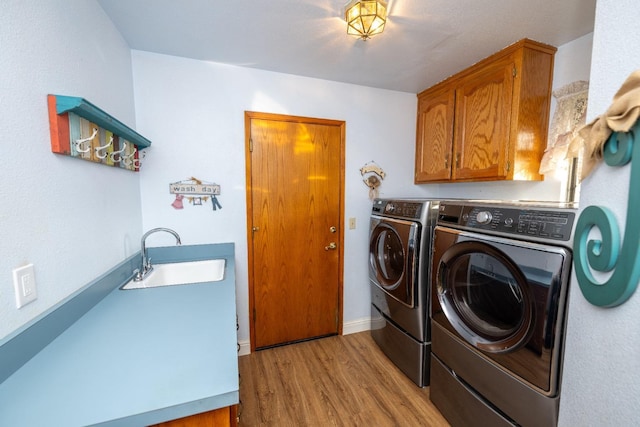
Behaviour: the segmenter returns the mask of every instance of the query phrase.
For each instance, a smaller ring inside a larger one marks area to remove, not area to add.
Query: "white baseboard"
[[[343,335],[347,335],[360,332],[367,331],[371,329],[371,319],[372,318],[368,317],[352,321],[346,322],[343,325]]]
[[[371,319],[370,317],[347,322],[343,324],[343,335],[347,335],[360,332],[367,331],[371,329]],[[241,341],[238,341],[239,348],[238,355],[239,356],[247,355],[251,353],[250,347],[251,348],[249,340],[245,340]]]
[[[247,355],[251,353],[250,347],[251,348],[249,340],[238,341],[239,348],[238,353],[239,356]]]

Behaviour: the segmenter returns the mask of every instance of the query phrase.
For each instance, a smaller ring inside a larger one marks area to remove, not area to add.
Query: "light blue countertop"
[[[223,244],[220,249],[227,260],[224,281],[217,282],[130,290],[115,289],[19,369],[0,384],[0,426],[78,426],[97,425],[120,426],[142,426],[237,404],[239,399],[233,244],[231,250]],[[174,259],[172,249],[164,256],[155,253],[154,262],[165,262]],[[188,254],[183,260],[213,258],[209,252],[208,256]]]

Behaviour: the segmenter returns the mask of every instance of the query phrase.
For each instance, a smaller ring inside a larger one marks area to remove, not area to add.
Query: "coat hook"
[[[139,169],[141,166],[141,162],[146,156],[146,150],[142,150],[138,151],[138,158],[134,159],[133,158],[132,164],[134,168]]]
[[[137,149],[134,145],[133,151],[128,155],[123,157],[122,158],[123,163],[127,166],[134,164],[134,160],[138,160],[137,159],[133,159],[134,156],[137,151]]]
[[[98,132],[98,128],[94,128],[93,131],[92,135],[88,137],[83,139],[79,139],[74,141],[76,150],[77,151],[81,153],[85,153],[89,151],[91,147],[91,141],[94,139]],[[86,148],[81,147],[83,146],[81,145],[88,142],[89,143]]]
[[[115,151],[110,154],[110,158],[112,162],[119,162],[123,159],[122,154],[123,153],[127,150],[127,144],[126,140],[123,144],[123,148],[121,150]],[[116,155],[118,155],[118,159],[115,158]]]
[[[95,154],[98,158],[102,159],[106,158],[107,154],[107,151],[106,151],[108,147],[112,146],[113,142],[113,136],[111,136],[109,141],[106,145],[97,147],[95,149]],[[101,153],[104,151],[104,154]]]

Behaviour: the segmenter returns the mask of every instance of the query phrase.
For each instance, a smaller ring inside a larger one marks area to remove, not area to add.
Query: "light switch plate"
[[[355,229],[356,227],[356,218],[354,217],[350,217],[349,220],[349,229]]]
[[[16,305],[18,309],[33,301],[37,298],[37,293],[34,270],[33,264],[28,264],[28,265],[14,269],[13,272],[13,280],[16,298]]]

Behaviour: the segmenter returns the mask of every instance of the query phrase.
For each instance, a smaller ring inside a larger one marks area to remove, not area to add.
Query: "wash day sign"
[[[220,186],[215,184],[191,184],[175,183],[170,185],[170,194],[195,195],[220,195]]]
[[[189,178],[191,179],[175,182],[170,184],[170,193],[175,194],[201,196],[209,196],[220,195],[220,185],[213,183],[202,181],[193,177]]]

